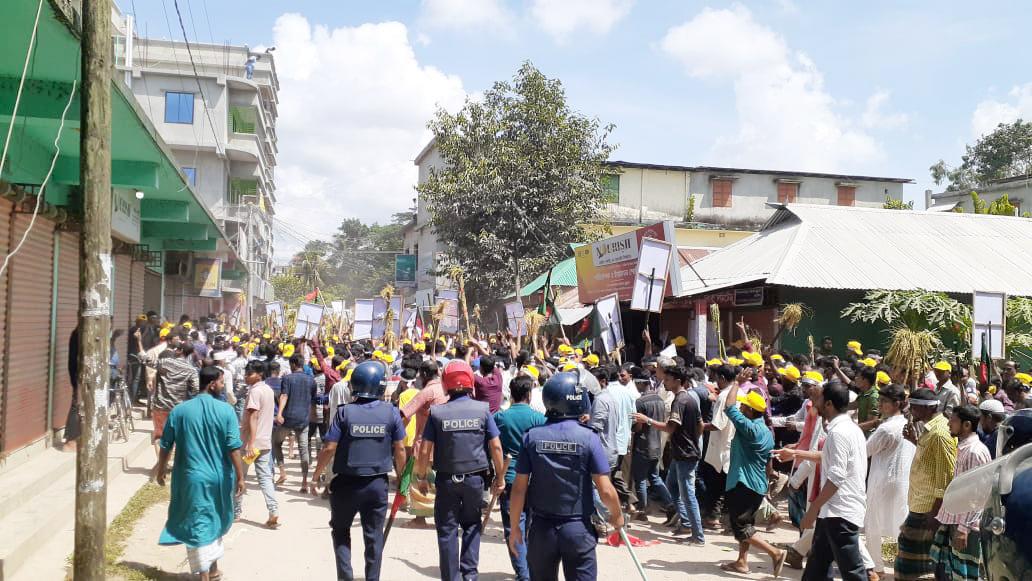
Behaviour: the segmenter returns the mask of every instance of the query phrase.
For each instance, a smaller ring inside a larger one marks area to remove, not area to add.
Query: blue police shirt
[[[515,479],[516,472],[515,461],[519,456],[523,446],[524,437],[529,429],[538,426],[544,425],[546,421],[545,416],[524,403],[512,404],[507,410],[497,412],[493,415],[500,432],[500,439],[504,452],[512,458],[505,476],[506,483],[512,483]]]
[[[500,436],[500,432],[493,416],[489,414],[487,416],[487,424],[485,428],[485,442]],[[428,421],[425,426],[423,436],[424,440],[431,442],[436,442],[436,431],[433,421]],[[469,399],[468,395],[459,396],[449,401],[455,401],[463,399]]]
[[[608,459],[600,438],[596,435],[592,435],[588,451],[588,465],[589,471],[581,476],[583,480],[581,486],[581,505],[586,515],[594,511],[592,476],[597,475],[610,475],[610,468]],[[544,426],[532,429],[534,433],[542,437],[549,437],[548,433],[557,434],[556,440],[567,440],[562,434],[572,429],[590,429],[583,426],[576,419],[549,420]],[[525,436],[523,446],[516,463],[516,473],[520,475],[530,475],[533,471],[533,464],[544,461],[539,452],[532,446],[526,446],[528,436]]]
[[[323,442],[332,442],[339,443],[342,436],[342,427],[340,424],[342,415],[339,410],[335,414],[329,428],[323,438]],[[391,436],[393,442],[404,440],[406,435],[404,424],[401,419],[400,414],[395,407],[393,424],[389,429]],[[378,403],[379,400],[360,401],[360,400],[349,405],[366,407],[370,407]]]

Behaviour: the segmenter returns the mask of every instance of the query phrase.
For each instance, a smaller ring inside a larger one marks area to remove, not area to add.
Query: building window
[[[777,196],[778,202],[783,204],[794,203],[797,201],[799,187],[799,183],[783,182],[777,182]]]
[[[849,186],[839,185],[837,188],[837,202],[839,206],[854,206],[855,202],[856,186]]]
[[[606,174],[602,176],[602,184],[605,202],[609,204],[619,204],[620,200],[620,175],[616,174]]]
[[[733,181],[729,179],[713,179],[711,183],[712,193],[712,203],[713,207],[722,207],[727,208],[732,207],[732,187]]]
[[[190,186],[196,186],[196,168],[192,167],[182,167],[181,169],[186,176]]]
[[[165,97],[165,123],[189,124],[193,124],[194,120],[194,93],[166,92]]]

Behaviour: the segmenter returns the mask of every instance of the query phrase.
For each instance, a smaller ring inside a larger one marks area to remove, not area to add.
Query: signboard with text
[[[141,238],[141,201],[135,197],[135,192],[122,189],[112,189],[111,219],[111,232],[131,243],[139,243]]]
[[[222,298],[221,283],[221,259],[213,258],[195,258],[194,263],[194,283],[198,291],[199,296],[211,298]]]
[[[399,254],[395,256],[395,274],[396,286],[401,287],[416,287],[417,256],[413,254]]]
[[[578,284],[578,300],[586,305],[612,294],[616,294],[621,301],[631,299],[636,276],[640,249],[644,238],[666,241],[676,246],[673,223],[666,221],[643,227],[636,230],[580,246],[574,250]],[[681,292],[680,265],[673,251],[664,297],[675,296]]]

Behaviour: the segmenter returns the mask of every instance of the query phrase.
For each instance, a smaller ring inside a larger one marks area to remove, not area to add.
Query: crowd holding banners
[[[725,359],[694,357],[681,336],[658,346],[645,331],[640,361],[628,361],[543,332],[542,325],[527,325],[528,337],[510,333],[441,334],[437,328],[418,336],[405,325],[395,340],[352,340],[337,321],[328,321],[308,338],[274,325],[248,330],[218,319],[164,323],[141,315],[128,337],[140,364],[137,396],[147,396],[161,450],[154,477],[165,481],[164,466],[174,443],[177,459],[165,542],[186,542],[193,572],[215,577],[229,506],[241,518],[240,498],[224,500],[254,466],[272,530],[280,525],[276,495],[297,447],[302,493],[328,495],[339,578],[352,578],[349,526],[358,513],[366,542],[366,578],[376,578],[384,549],[381,544],[392,471],[413,517],[405,525],[436,528],[442,580],[475,576],[488,489],[500,495],[502,523],[516,579],[554,579],[561,565],[567,579],[595,579],[594,542],[612,526],[668,527],[681,552],[707,543],[707,532],[731,531],[740,546],[737,558],[720,566],[726,571],[748,574],[750,547],[766,555],[775,574],[784,566],[804,570],[804,579],[826,579],[832,560],[844,579],[876,579],[887,572],[881,544],[889,538],[898,548],[892,571],[898,579],[975,579],[987,566],[979,511],[950,512],[941,503],[951,480],[986,464],[1010,442],[1028,406],[1032,379],[1012,361],[1004,361],[997,376],[980,385],[948,361],[933,361],[917,375],[887,365],[878,353],[849,340],[840,360],[829,337],[822,341],[818,356],[774,351],[739,326],[743,339],[727,346]],[[215,442],[188,437],[186,424],[215,429],[198,404],[224,422],[232,421],[240,436]],[[779,506],[784,507],[800,538],[790,546],[772,546],[757,527],[778,525]],[[195,459],[191,450],[205,449],[204,484],[176,485]],[[212,513],[205,530],[185,535],[197,511]],[[307,474],[309,450],[320,450],[311,482]],[[866,501],[870,490],[878,490],[878,503]]]

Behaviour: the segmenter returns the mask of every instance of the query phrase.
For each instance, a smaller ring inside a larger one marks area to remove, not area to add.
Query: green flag
[[[542,298],[541,303],[538,308],[538,313],[546,318],[544,324],[559,324],[558,314],[554,302],[554,294],[551,283],[551,276],[552,272],[550,268],[548,272],[544,286],[542,288]]]
[[[409,457],[405,467],[399,479],[399,493],[403,496],[408,496],[415,461],[414,457]]]

